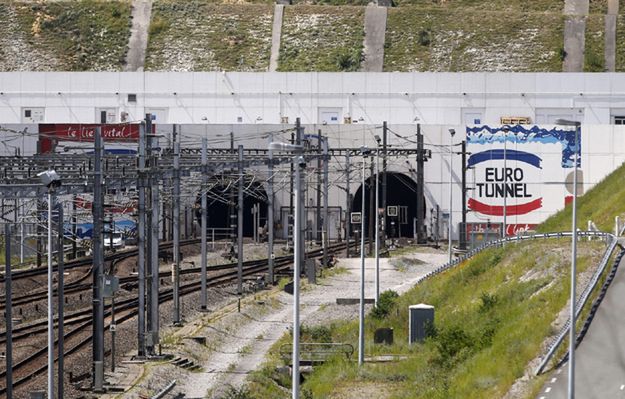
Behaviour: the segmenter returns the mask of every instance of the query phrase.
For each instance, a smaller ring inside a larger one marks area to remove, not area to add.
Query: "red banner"
[[[39,124],[40,148],[40,153],[47,153],[52,152],[55,145],[60,141],[85,142],[93,142],[96,127],[101,127],[101,132],[103,140],[107,142],[134,142],[138,141],[140,129],[140,124],[133,124]],[[154,132],[155,125],[152,125]]]

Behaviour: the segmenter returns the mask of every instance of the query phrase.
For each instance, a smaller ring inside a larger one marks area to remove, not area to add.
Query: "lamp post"
[[[379,135],[374,135],[377,144],[375,162],[375,234],[375,306],[377,306],[379,301],[380,291],[380,280],[379,257],[379,155],[380,149],[381,139]]]
[[[306,166],[304,158],[301,156],[304,146],[277,142],[271,142],[268,147],[269,150],[274,151],[290,152],[295,154],[292,162],[296,163],[294,170],[295,174],[294,179],[294,239],[294,270],[293,293],[293,323],[292,334],[293,332],[292,369],[292,399],[299,399],[299,342],[300,328],[299,321],[300,317],[299,310],[299,293],[301,262],[302,254],[300,253],[303,248],[300,244],[302,199],[301,192],[301,178],[300,173],[302,168]]]
[[[507,134],[509,131],[509,126],[506,125],[501,128],[504,134],[504,187],[503,194],[504,194],[503,201],[503,225],[502,238],[506,239],[507,235]]]
[[[367,147],[361,147],[361,153],[363,157],[362,164],[362,187],[361,194],[362,192],[361,207],[361,264],[360,287],[359,316],[359,331],[358,354],[358,363],[360,367],[364,362],[364,312],[365,292],[364,294],[365,286],[365,251],[364,247],[365,217],[364,219],[365,211],[365,184],[366,164],[366,160],[370,153],[370,149]]]
[[[575,327],[576,321],[575,307],[576,297],[576,262],[577,238],[576,215],[577,179],[577,170],[579,151],[579,135],[581,128],[581,122],[562,119],[557,119],[555,124],[566,126],[572,126],[575,130],[575,139],[573,179],[572,223],[572,243],[571,266],[570,310],[569,351],[568,384],[568,398],[573,399],[575,396],[575,386],[574,382],[575,374],[575,345],[576,331]]]
[[[451,128],[449,131],[451,137],[450,142],[450,148],[449,146],[450,156],[449,167],[450,171],[449,190],[449,206],[448,229],[448,260],[450,264],[452,260],[452,225],[453,216],[452,218],[453,200],[453,142],[453,138],[455,134],[455,129]]]
[[[52,250],[52,211],[53,197],[55,190],[61,183],[60,178],[54,170],[49,170],[37,174],[42,184],[48,188],[47,203],[48,201],[48,277],[47,282],[48,293],[47,297],[48,303],[48,343],[48,365],[47,382],[48,398],[54,398],[54,327],[53,312],[53,288],[52,277],[53,273]]]

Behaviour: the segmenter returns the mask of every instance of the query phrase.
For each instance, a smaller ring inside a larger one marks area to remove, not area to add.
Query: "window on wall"
[[[618,125],[625,125],[625,115],[620,116],[616,116],[616,115],[612,117],[613,121],[612,120],[613,124]]]
[[[557,119],[563,119],[582,122],[583,120],[584,112],[583,108],[537,108],[535,112],[536,112],[536,116],[535,120],[537,124],[555,124]]]

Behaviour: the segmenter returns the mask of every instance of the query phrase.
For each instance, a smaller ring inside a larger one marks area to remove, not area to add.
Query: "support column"
[[[345,166],[346,182],[346,205],[345,228],[346,250],[345,256],[348,258],[350,257],[350,246],[351,224],[351,208],[350,177],[350,156],[349,151],[346,154]]]
[[[382,202],[381,206],[383,209],[382,216],[381,247],[385,248],[386,244],[388,220],[387,219],[387,138],[388,130],[387,123],[385,120],[383,123],[383,128],[382,151],[383,149],[382,158]]]
[[[57,240],[57,274],[58,272],[57,295],[58,319],[57,323],[58,327],[58,336],[57,340],[58,354],[57,369],[58,367],[58,387],[57,385],[58,398],[64,398],[64,229],[63,231],[64,217],[63,207],[61,203],[58,209],[58,216],[57,231],[58,235]]]
[[[13,327],[12,322],[12,283],[11,260],[11,235],[10,226],[7,222],[5,225],[5,306],[6,350],[5,354],[6,366],[6,371],[5,375],[6,379],[6,395],[7,399],[13,399],[13,380],[12,373],[13,367],[12,344],[12,331]]]
[[[156,174],[156,157],[150,152],[151,164],[150,163],[151,185],[151,224],[150,228],[151,232],[150,257],[150,316],[151,354],[156,354],[155,349],[159,341],[159,258],[158,254],[159,248],[159,205],[160,201],[159,184],[159,178]],[[151,151],[155,146],[152,142],[150,147]],[[151,142],[154,138],[150,138]]]
[[[268,239],[268,276],[269,284],[273,285],[275,281],[274,274],[274,215],[274,175],[273,154],[273,150],[269,149],[268,154],[269,158],[268,175],[267,208],[267,217]],[[273,142],[273,133],[270,133],[269,142]]]
[[[328,150],[328,137],[325,137],[323,141],[323,172],[324,176],[323,183],[324,198],[323,207],[323,253],[323,266],[327,268],[328,258],[329,235],[329,231],[328,227],[329,225],[328,202],[329,185],[328,176],[329,172],[328,169],[329,165]]]
[[[137,260],[138,282],[138,318],[137,316],[138,326],[137,331],[138,349],[137,353],[139,358],[145,357],[145,276],[146,243],[145,241],[146,223],[146,214],[145,204],[146,202],[145,177],[146,133],[146,125],[144,121],[140,126],[139,145],[139,165],[138,184],[138,227],[137,236],[138,256]]]
[[[103,205],[104,197],[102,187],[103,180],[102,171],[102,160],[103,146],[100,127],[96,127],[95,134],[94,171],[94,195],[92,212],[93,218],[93,234],[92,238],[93,268],[93,296],[92,300],[93,306],[93,332],[92,346],[93,352],[93,386],[95,391],[103,391],[104,363],[104,307],[102,287],[104,258],[103,247]]]
[[[201,310],[207,310],[207,227],[207,185],[208,181],[207,170],[207,139],[205,136],[202,140],[202,151],[201,155],[202,173],[201,196]]]
[[[242,280],[243,246],[243,193],[244,185],[243,162],[243,146],[239,144],[238,149],[238,178],[239,176],[238,193],[237,218],[237,247],[238,245],[237,256],[238,263],[237,272],[237,292],[239,295],[243,293]]]
[[[174,307],[173,322],[175,326],[181,323],[180,306],[180,294],[179,296],[180,282],[179,278],[180,272],[180,142],[174,142],[174,159],[173,194],[172,198],[173,204],[173,213],[172,217],[173,221],[173,241],[174,273],[173,271],[174,284],[173,291]]]

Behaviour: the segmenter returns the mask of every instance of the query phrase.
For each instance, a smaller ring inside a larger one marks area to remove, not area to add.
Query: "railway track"
[[[92,338],[90,334],[83,338],[79,337],[80,333],[85,333],[92,327],[92,310],[88,308],[67,314],[64,327],[75,326],[71,330],[64,332],[64,338],[66,343],[65,356],[75,353],[91,343]],[[13,364],[14,379],[13,386],[18,387],[28,382],[47,371],[47,365],[45,358],[48,348],[45,346],[20,361]],[[207,287],[214,287],[237,281],[237,263],[230,263],[207,268],[207,271],[218,272],[207,279]],[[138,298],[130,298],[115,302],[116,315],[116,324],[121,324],[135,317],[138,313]],[[23,340],[47,332],[47,320],[42,320],[25,326],[19,326],[13,329],[13,340]],[[265,272],[268,268],[267,259],[243,262],[243,276],[246,277]],[[199,291],[201,287],[201,281],[194,281],[180,285],[180,295],[184,296]],[[275,271],[282,271],[286,269],[292,264],[293,256],[283,256],[275,259],[274,264]],[[173,288],[167,288],[159,291],[159,305],[173,299]],[[307,258],[320,258],[323,254],[322,248],[307,252]],[[105,306],[105,331],[111,326],[107,321],[111,314],[110,306]],[[335,244],[328,247],[328,253],[332,253],[344,248],[344,244]],[[182,270],[181,274],[199,273],[200,267]],[[122,278],[127,279],[126,283],[136,283],[136,275]],[[6,330],[0,333],[0,342],[6,342]],[[160,272],[159,277],[171,276],[170,272]],[[6,378],[6,370],[1,370],[0,378]],[[4,394],[7,387],[0,387],[0,394]],[[59,342],[57,338],[55,345]]]

